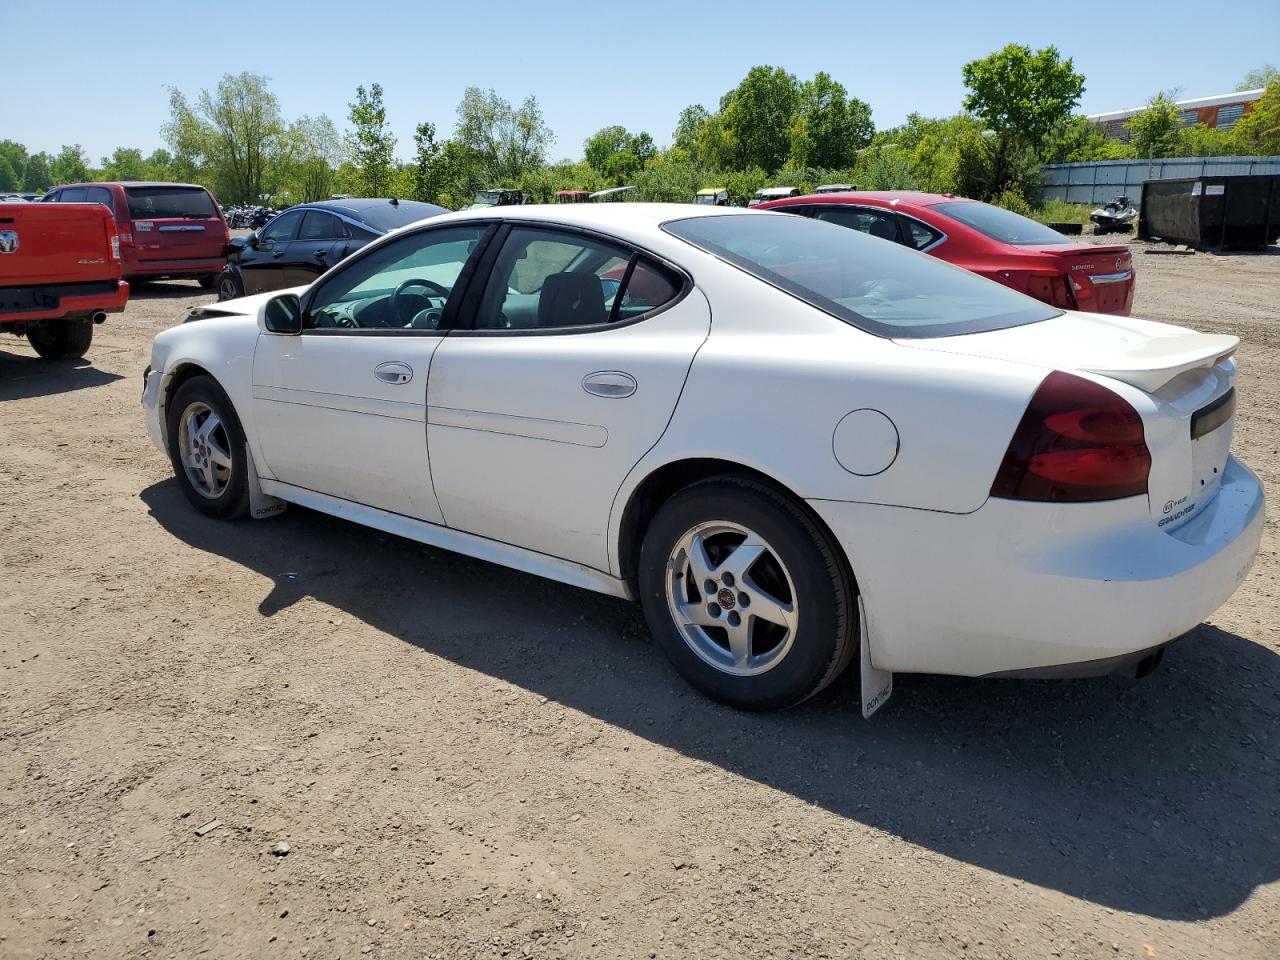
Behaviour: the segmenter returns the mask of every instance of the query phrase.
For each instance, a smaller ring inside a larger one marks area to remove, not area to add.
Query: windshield
[[[125,189],[131,218],[210,218],[218,216],[212,199],[203,188],[175,186],[147,186],[143,187],[129,187]]]
[[[935,205],[935,209],[997,241],[1018,245],[1028,245],[1063,244],[1072,242],[1063,235],[1040,223],[1002,208],[979,202],[967,201],[957,201]]]
[[[668,222],[662,226],[668,232],[823,311],[877,336],[904,338],[936,337],[1001,329],[1039,321],[1059,315],[1059,311],[1001,285],[894,243],[832,224],[784,214],[760,213],[731,216],[702,216]]]

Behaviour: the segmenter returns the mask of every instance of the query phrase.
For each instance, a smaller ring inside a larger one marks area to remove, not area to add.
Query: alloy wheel
[[[179,420],[178,452],[186,477],[194,489],[203,496],[211,500],[219,498],[226,490],[232,476],[233,464],[230,439],[224,422],[208,404],[198,401],[187,405]]]

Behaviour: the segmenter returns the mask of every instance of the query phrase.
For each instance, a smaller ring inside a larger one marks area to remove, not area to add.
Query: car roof
[[[947,202],[976,202],[963,197],[953,195],[901,190],[903,191],[856,191],[806,195],[801,197],[789,198],[788,203],[793,204],[799,202],[832,203],[847,203],[870,202],[874,204],[908,205],[919,207],[928,207]]]

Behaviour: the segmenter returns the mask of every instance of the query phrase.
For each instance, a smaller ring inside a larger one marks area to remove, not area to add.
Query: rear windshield
[[[384,232],[448,212],[446,208],[428,203],[403,200],[394,205],[389,202],[365,207],[357,211],[356,216],[378,231]]]
[[[212,198],[204,189],[197,187],[163,186],[126,187],[130,217],[135,218],[209,218],[217,216]]]
[[[1038,245],[1071,243],[1065,236],[1040,223],[1005,209],[979,202],[960,201],[938,204],[933,208],[995,240],[1015,245],[1032,244]]]
[[[668,232],[823,311],[877,336],[900,338],[922,338],[981,332],[1036,322],[1059,315],[1058,311],[1004,286],[905,247],[830,223],[782,214],[762,212],[742,215],[704,216],[668,222],[662,226]]]

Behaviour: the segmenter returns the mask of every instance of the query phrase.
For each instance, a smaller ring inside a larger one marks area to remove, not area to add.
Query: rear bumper
[[[1264,522],[1264,493],[1258,478],[1232,456],[1227,462],[1219,492],[1197,518],[1168,533],[1147,515],[1136,521],[1133,499],[1094,504],[1023,503],[993,498],[972,514],[959,515],[862,504],[810,501],[844,546],[864,598],[872,664],[885,670],[977,676],[1037,670],[1041,675],[1085,675],[1115,668],[1093,662],[1145,653],[1192,629],[1227,600],[1247,575],[1258,549]]]
[[[13,323],[81,316],[86,316],[100,311],[110,313],[122,311],[128,302],[129,284],[121,280],[0,288],[0,323]]]
[[[188,277],[220,273],[227,261],[224,256],[206,258],[151,260],[127,260],[124,264],[124,275],[129,278]]]

